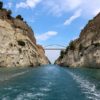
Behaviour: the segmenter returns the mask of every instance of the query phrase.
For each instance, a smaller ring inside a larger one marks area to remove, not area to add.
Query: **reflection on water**
[[[72,69],[64,68],[54,65],[50,65],[46,66],[43,66],[35,68],[1,68],[0,71],[0,100],[100,100],[100,70],[96,69]]]

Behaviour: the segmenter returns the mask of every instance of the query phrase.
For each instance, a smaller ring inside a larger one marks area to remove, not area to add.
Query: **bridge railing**
[[[47,50],[65,50],[66,48],[67,47],[59,44],[52,44],[44,46],[44,49]]]

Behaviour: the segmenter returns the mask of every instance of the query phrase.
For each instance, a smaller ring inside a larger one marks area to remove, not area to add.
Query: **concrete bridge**
[[[48,45],[44,46],[44,49],[47,50],[65,50],[67,48],[65,46],[57,44],[50,44],[52,45]]]

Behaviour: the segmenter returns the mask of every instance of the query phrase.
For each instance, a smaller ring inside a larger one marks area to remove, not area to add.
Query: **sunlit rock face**
[[[55,63],[59,65],[61,65],[71,67],[85,67],[100,68],[100,12],[96,17],[94,17],[92,21],[91,19],[83,30],[82,30],[80,35],[79,38],[71,42],[68,47],[67,47],[65,51],[62,51],[60,56],[56,61]]]
[[[11,17],[12,16],[8,15],[8,11],[4,9],[5,10],[0,10],[0,67],[16,67],[20,66],[18,67],[33,66],[44,65],[49,63],[49,62],[42,47],[42,46],[36,44],[36,42],[33,31],[32,30],[27,24],[27,23],[20,19]]]

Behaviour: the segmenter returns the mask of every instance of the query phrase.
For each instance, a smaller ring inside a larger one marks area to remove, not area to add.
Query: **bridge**
[[[54,62],[59,56],[61,51],[66,49],[66,44],[65,46],[61,44],[51,44],[43,46],[45,51],[46,56],[47,56],[51,63],[55,63]]]
[[[66,48],[67,47],[59,44],[52,44],[44,46],[44,49],[47,50],[65,50]]]

